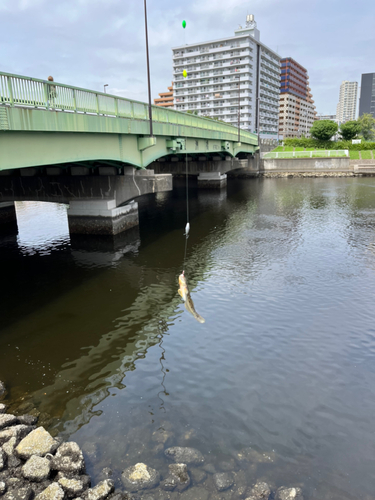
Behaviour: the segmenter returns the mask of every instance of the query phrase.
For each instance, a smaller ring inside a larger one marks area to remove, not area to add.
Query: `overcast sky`
[[[318,113],[328,114],[335,113],[342,80],[357,81],[360,86],[361,73],[375,72],[375,0],[313,0],[305,3],[300,0],[185,0],[147,0],[148,12],[152,98],[158,97],[159,92],[166,91],[172,80],[172,58],[171,47],[187,43],[201,42],[231,36],[240,23],[244,26],[247,13],[254,14],[261,34],[261,41],[284,57],[291,56],[308,70],[312,92]],[[101,91],[108,82],[108,92],[147,102],[147,83],[144,26],[143,0],[0,0],[0,71],[45,79],[51,74],[57,82]],[[180,25],[183,19],[188,23],[184,31]]]

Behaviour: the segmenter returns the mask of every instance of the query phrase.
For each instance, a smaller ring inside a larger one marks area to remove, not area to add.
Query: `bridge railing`
[[[149,119],[149,113],[148,104],[108,94],[70,86],[54,82],[0,72],[0,104],[12,106],[48,109],[59,111],[103,115],[115,117],[143,120]],[[231,135],[231,140],[237,140],[238,134],[238,129],[232,125],[178,111],[156,106],[152,106],[153,121],[164,123],[189,126],[217,131]],[[241,129],[241,141],[257,144],[257,135]]]

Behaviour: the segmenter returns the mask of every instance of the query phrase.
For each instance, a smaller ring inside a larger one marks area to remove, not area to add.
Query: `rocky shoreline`
[[[301,487],[280,487],[274,490],[264,481],[250,481],[245,470],[239,469],[238,464],[250,464],[254,461],[266,462],[274,460],[271,456],[257,452],[251,448],[245,449],[234,458],[221,465],[219,473],[205,458],[199,450],[189,447],[174,446],[161,450],[165,458],[171,462],[168,466],[168,471],[165,475],[143,463],[134,464],[123,470],[115,488],[115,481],[111,479],[112,471],[108,468],[103,469],[101,476],[103,479],[94,486],[86,471],[84,454],[76,442],[63,442],[60,438],[55,438],[41,426],[37,425],[38,417],[31,415],[16,416],[7,412],[7,406],[0,401],[0,500],[242,500],[303,500]],[[6,394],[4,385],[0,382],[0,400]]]

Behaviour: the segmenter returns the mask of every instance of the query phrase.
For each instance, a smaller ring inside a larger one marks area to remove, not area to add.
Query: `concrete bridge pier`
[[[203,172],[198,174],[198,187],[200,188],[221,189],[227,186],[227,175],[219,172]]]
[[[69,230],[71,234],[92,235],[116,235],[133,227],[139,225],[138,212],[138,204],[133,200],[122,206],[117,207],[115,199],[104,200],[100,199],[90,199],[84,200],[71,200],[69,206],[68,213],[68,218]]]
[[[17,219],[16,214],[15,206],[14,202],[0,202],[0,234],[11,234],[18,233]]]

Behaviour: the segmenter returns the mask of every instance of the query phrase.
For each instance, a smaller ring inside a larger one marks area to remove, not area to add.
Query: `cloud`
[[[361,8],[361,1],[354,4],[348,0],[317,0],[307,5],[295,0],[280,3],[276,0],[255,0],[251,3],[243,0],[176,0],[172,2],[164,0],[148,0],[148,17],[152,97],[157,97],[158,93],[166,90],[172,79],[172,58],[171,47],[187,43],[200,42],[231,36],[239,24],[244,25],[246,14],[254,14],[261,33],[261,41],[284,57],[291,56],[308,69],[313,96],[319,112],[334,113],[337,105],[340,82],[345,79],[360,82],[361,73],[375,71],[373,61],[375,6],[374,2],[366,2],[366,8]],[[44,0],[0,0],[2,27],[0,31],[0,57],[2,71],[42,78],[52,74],[57,81],[86,88],[101,89],[104,83],[126,97],[147,101],[147,83],[143,2],[136,0],[63,0],[56,2]],[[188,26],[183,31],[181,23],[185,18]]]

